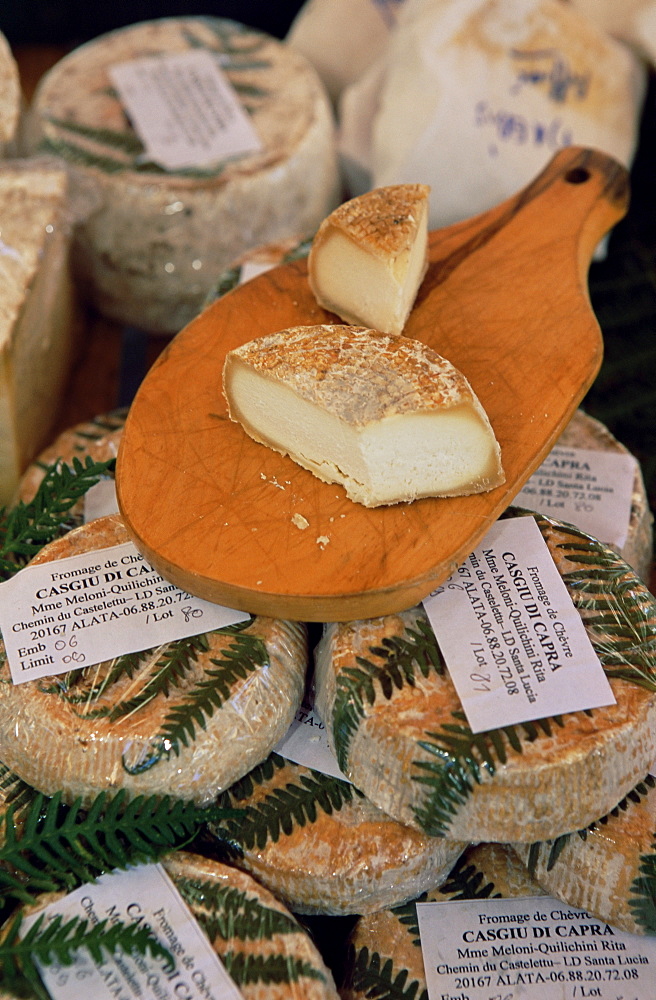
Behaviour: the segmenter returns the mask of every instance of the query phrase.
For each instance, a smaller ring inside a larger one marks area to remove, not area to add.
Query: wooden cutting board
[[[335,322],[335,317],[318,306],[307,285],[305,260],[279,267],[237,288],[210,306],[173,339],[146,377],[131,407],[117,461],[117,487],[120,509],[136,545],[163,576],[197,596],[253,613],[310,621],[348,620],[385,614],[411,607],[447,578],[467,556],[547,454],[594,379],[602,360],[602,338],[587,295],[587,271],[598,241],[625,213],[628,201],[628,174],[617,162],[596,151],[572,148],[559,152],[544,171],[519,194],[486,213],[429,235],[429,268],[404,333],[425,342],[463,370],[486,409],[501,445],[506,484],[488,493],[462,498],[428,499],[370,510],[349,501],[341,487],[324,483],[288,459],[251,440],[240,426],[229,421],[220,386],[225,353],[248,340],[295,325]]]

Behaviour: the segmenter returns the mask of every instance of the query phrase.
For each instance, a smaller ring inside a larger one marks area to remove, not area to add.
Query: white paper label
[[[534,519],[528,516],[498,521],[471,555],[446,582],[423,602],[473,733],[533,720],[612,704],[616,702],[604,671]]]
[[[251,261],[246,261],[241,267],[239,283],[242,284],[271,270],[276,266],[273,262]]]
[[[83,517],[85,523],[107,515],[119,513],[119,509],[117,500],[115,480],[111,478],[102,479],[87,491],[84,496],[84,512]]]
[[[549,896],[416,904],[429,1000],[582,1000],[587,997],[602,1000],[654,1000],[656,981],[656,938],[632,935],[613,928],[582,910],[576,910]]]
[[[228,158],[262,150],[261,142],[230,83],[210,53],[204,50],[193,50],[183,53],[146,57],[115,65],[109,68],[109,75],[151,160],[169,170],[212,165]]]
[[[287,759],[335,778],[347,780],[339,768],[335,757],[328,743],[324,724],[317,714],[311,702],[304,702],[295,714],[295,718],[286,734],[273,749]]]
[[[163,579],[130,542],[121,545],[95,550],[66,559],[28,566],[0,586],[0,625],[14,684],[99,663],[108,659],[250,619],[248,614],[196,598]]]
[[[621,548],[626,542],[630,520],[632,494],[637,462],[631,455],[605,451],[561,447],[557,445],[527,482],[515,499],[513,504],[544,513],[572,523],[601,541]]]
[[[76,916],[94,926],[102,921],[148,924],[156,937],[175,959],[175,970],[167,969],[162,958],[158,960],[149,955],[132,957],[124,953],[117,953],[117,959],[107,954],[98,965],[86,951],[80,950],[71,966],[53,964],[39,967],[45,985],[53,1000],[128,1000],[233,1000],[242,996],[164,869],[154,863],[103,875],[96,883],[84,885],[35,914],[25,918],[21,931],[25,933],[41,913],[51,917],[61,914],[70,919]]]

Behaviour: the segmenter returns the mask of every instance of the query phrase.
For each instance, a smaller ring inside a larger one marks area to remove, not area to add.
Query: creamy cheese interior
[[[411,247],[392,257],[382,257],[372,254],[337,230],[330,232],[315,253],[313,279],[316,293],[327,307],[349,322],[360,324],[387,333],[400,334],[413,304],[425,270],[427,229],[426,213],[424,212],[415,240]]]
[[[486,489],[496,470],[496,445],[493,435],[472,406],[463,404],[441,412],[428,411],[392,416],[361,426],[355,426],[299,396],[289,387],[256,372],[236,359],[227,372],[226,391],[231,407],[231,414],[254,439],[290,457],[324,481],[342,483],[350,499],[371,507],[429,496],[461,495]]]

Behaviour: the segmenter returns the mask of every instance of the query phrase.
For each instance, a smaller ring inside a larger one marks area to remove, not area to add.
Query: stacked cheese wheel
[[[656,620],[656,600],[614,551],[576,529],[541,515],[533,515],[610,681],[615,705],[473,735],[422,608],[366,621],[329,624],[318,650],[316,671],[317,707],[342,770],[375,804],[398,819],[431,835],[458,839],[533,842],[583,827],[614,807],[642,777],[656,757],[656,652],[651,638]]]
[[[219,273],[250,246],[312,232],[338,201],[338,177],[332,109],[319,77],[303,56],[267,35],[220,18],[198,17],[152,20],[114,31],[80,47],[55,65],[42,79],[32,106],[28,129],[29,149],[50,151],[65,159],[71,174],[74,206],[79,223],[76,234],[77,271],[95,305],[110,318],[155,332],[176,333],[200,310]],[[260,140],[262,150],[208,165],[167,170],[149,160],[109,79],[110,67],[146,56],[159,57],[195,50],[207,51],[229,79]]]
[[[6,37],[0,32],[0,157],[12,152],[19,126],[21,110],[21,89],[18,69]]]

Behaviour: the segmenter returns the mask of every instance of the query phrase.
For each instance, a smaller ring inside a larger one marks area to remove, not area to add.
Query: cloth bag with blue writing
[[[629,167],[634,155],[647,76],[646,65],[632,48],[612,38],[583,14],[558,0],[405,0],[381,57],[356,81],[343,91],[339,107],[340,145],[350,196],[374,187],[405,182],[423,182],[432,186],[430,228],[439,228],[489,209],[528,184],[560,148],[570,145],[590,146],[604,151]]]

